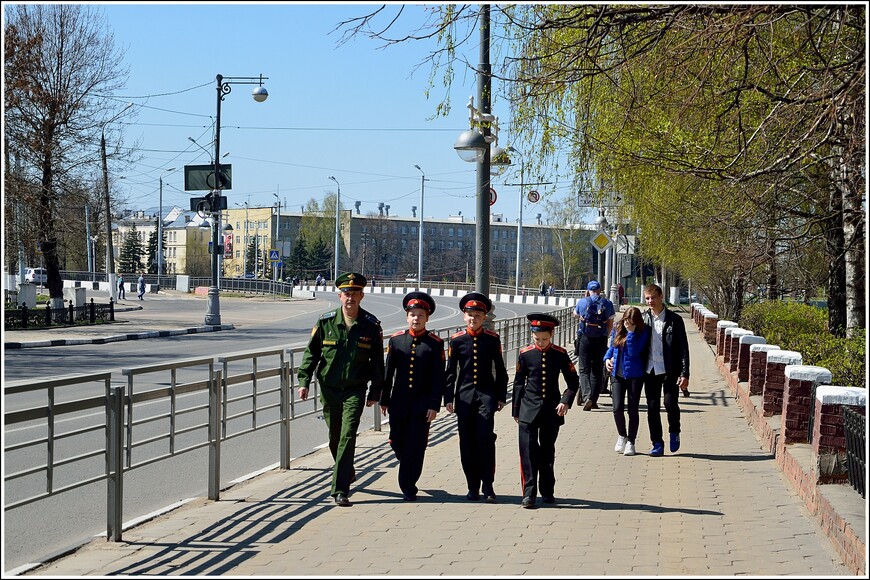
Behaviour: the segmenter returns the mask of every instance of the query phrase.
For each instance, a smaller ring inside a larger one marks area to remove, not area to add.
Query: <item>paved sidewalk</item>
[[[648,432],[642,418],[637,456],[625,457],[612,451],[616,435],[607,395],[598,411],[583,412],[575,406],[569,413],[557,443],[557,504],[521,510],[516,426],[506,409],[496,416],[498,465],[495,486],[499,501],[496,505],[467,501],[459,461],[455,419],[442,411],[434,424],[417,502],[404,502],[398,489],[396,463],[387,443],[387,432],[365,432],[358,438],[357,479],[349,508],[337,508],[328,494],[331,458],[326,448],[294,461],[290,470],[272,470],[224,491],[219,502],[201,499],[125,531],[123,543],[111,543],[99,538],[72,554],[33,571],[29,575],[74,576],[143,575],[323,576],[428,575],[697,576],[850,575],[800,500],[788,487],[770,455],[763,452],[716,368],[713,353],[688,323],[692,360],[691,399],[680,398],[683,416],[682,450],[659,458],[648,457]]]

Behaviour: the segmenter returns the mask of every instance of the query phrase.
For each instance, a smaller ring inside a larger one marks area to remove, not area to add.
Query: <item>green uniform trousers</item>
[[[336,390],[321,385],[321,403],[323,407],[323,416],[329,430],[329,447],[335,462],[333,469],[331,492],[333,497],[340,493],[347,495],[354,475],[354,460],[356,439],[362,413],[365,407],[366,391],[365,387],[358,389]]]

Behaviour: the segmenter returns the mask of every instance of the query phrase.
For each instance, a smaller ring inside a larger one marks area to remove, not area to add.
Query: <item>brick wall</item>
[[[739,382],[745,382],[749,380],[750,347],[753,345],[766,343],[765,338],[752,335],[744,335],[739,338],[739,343],[737,361],[737,377]]]
[[[783,393],[782,412],[782,431],[784,444],[808,442],[808,433],[810,414],[813,407],[813,390],[817,385],[831,383],[832,373],[824,367],[796,364],[785,366],[784,373],[786,381]]]
[[[762,394],[763,398],[762,407],[764,417],[777,415],[782,413],[783,395],[786,381],[785,372],[785,367],[790,364],[800,364],[803,356],[795,351],[786,351],[780,350],[768,352],[764,386]]]
[[[730,321],[718,320],[717,325],[716,356],[723,356],[725,348],[725,330],[728,328],[735,328],[739,326],[736,322]]]
[[[716,343],[716,325],[718,321],[718,315],[711,312],[704,313],[703,326],[703,334],[706,342],[711,345]]]
[[[730,372],[736,372],[738,369],[738,364],[740,345],[740,339],[745,336],[751,336],[753,335],[752,331],[740,328],[738,328],[733,330],[730,336],[728,348],[729,348],[729,368]]]
[[[780,350],[780,347],[776,345],[760,344],[750,345],[750,356],[748,372],[749,396],[762,395],[765,379],[767,360],[767,352],[773,350]]]
[[[818,483],[838,483],[848,480],[846,465],[846,446],[843,413],[842,408],[848,406],[858,413],[866,415],[866,389],[839,386],[821,385],[816,390],[813,426],[812,448]]]

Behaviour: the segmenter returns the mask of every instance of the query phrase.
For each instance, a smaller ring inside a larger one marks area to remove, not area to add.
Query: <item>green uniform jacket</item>
[[[299,387],[308,388],[314,376],[315,371],[319,383],[331,390],[361,389],[371,382],[367,400],[378,400],[384,381],[384,365],[383,338],[380,321],[374,316],[361,308],[354,323],[348,328],[345,324],[341,308],[321,316],[313,328],[310,340],[298,371]]]

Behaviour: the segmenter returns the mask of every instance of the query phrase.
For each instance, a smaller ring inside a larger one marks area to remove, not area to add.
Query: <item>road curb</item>
[[[169,330],[150,331],[137,333],[131,333],[85,339],[63,339],[25,342],[4,342],[4,349],[16,349],[59,346],[68,346],[90,344],[103,344],[121,341],[164,337],[211,332],[234,329],[234,324],[221,324],[223,325],[203,326]]]

